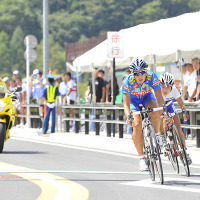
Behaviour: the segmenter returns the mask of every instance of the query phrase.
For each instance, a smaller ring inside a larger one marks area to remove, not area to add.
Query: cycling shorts
[[[146,109],[146,104],[151,100],[155,100],[156,102],[156,99],[154,95],[150,92],[149,93],[145,95],[142,99],[135,99],[137,98],[131,99],[130,110],[133,111],[137,111],[141,110],[139,108],[139,104],[142,104]]]
[[[164,102],[166,103],[167,112],[172,113],[177,113],[177,112],[174,105],[172,101],[168,102]]]

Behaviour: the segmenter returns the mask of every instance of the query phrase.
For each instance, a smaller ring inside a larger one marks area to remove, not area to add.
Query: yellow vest
[[[51,102],[49,103],[55,102],[55,96],[56,86],[54,86],[50,85],[52,86],[47,86],[47,102]]]

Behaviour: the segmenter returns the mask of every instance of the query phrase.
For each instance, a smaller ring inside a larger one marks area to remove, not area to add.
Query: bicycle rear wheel
[[[152,152],[153,147],[152,140],[149,136],[145,137],[144,138],[144,154],[146,155],[146,159],[149,173],[150,177],[152,181],[155,181],[155,174],[153,162],[151,158]]]
[[[186,148],[184,145],[179,133],[176,126],[174,124],[173,127],[173,134],[176,135],[177,139],[177,145],[178,147],[177,151],[178,149],[180,159],[182,163],[187,176],[189,177],[190,175],[190,171],[188,161],[187,159]]]
[[[161,151],[160,147],[157,142],[155,132],[152,126],[151,129],[151,137],[149,138],[152,138],[152,142],[154,147],[153,146],[152,158],[154,165],[155,175],[156,173],[160,183],[163,184],[164,182],[163,170],[162,166],[161,157],[160,158]]]
[[[178,145],[176,137],[177,136],[173,134],[173,133],[172,131],[172,136],[167,136],[166,141],[167,139],[166,151],[168,158],[171,163],[174,170],[178,173],[179,173],[179,167],[178,158],[177,158],[179,154],[178,153]]]

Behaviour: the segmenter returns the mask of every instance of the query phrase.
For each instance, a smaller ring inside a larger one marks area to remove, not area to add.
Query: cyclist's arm
[[[164,106],[162,105],[165,104],[164,100],[162,96],[161,89],[158,89],[153,92],[155,92],[155,96],[157,100],[158,104],[159,108],[160,107]],[[161,112],[162,112],[162,111],[161,110]]]
[[[127,119],[128,117],[128,116],[130,113],[130,94],[123,94],[123,100],[124,108],[124,112],[126,116]]]
[[[181,109],[185,108],[184,109],[186,112],[186,108],[184,103],[181,97],[180,97],[176,99],[177,102],[181,108]]]

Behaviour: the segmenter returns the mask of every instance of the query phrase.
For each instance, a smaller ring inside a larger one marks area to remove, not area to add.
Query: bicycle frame
[[[177,158],[178,156],[183,164],[187,176],[190,176],[190,172],[186,154],[186,149],[183,143],[183,141],[180,135],[174,122],[173,116],[177,115],[174,112],[173,114],[169,113],[165,110],[164,114],[166,114],[165,118],[163,115],[163,122],[164,126],[163,126],[165,137],[165,139],[169,138],[170,142],[170,146],[172,146],[173,150],[174,151],[170,150],[170,148],[167,152],[167,149],[165,149],[169,159],[171,162],[173,167],[178,174],[179,172],[179,167]],[[170,131],[172,135],[172,136],[169,135]],[[175,143],[171,144],[171,141]],[[174,153],[172,156],[173,151]],[[177,167],[174,166],[177,165]]]
[[[142,122],[142,129],[144,141],[144,153],[146,156],[147,164],[149,169],[149,173],[152,180],[153,182],[155,179],[155,172],[157,173],[159,180],[160,178],[160,183],[163,184],[164,182],[163,172],[161,159],[160,157],[161,151],[156,139],[155,132],[151,123],[151,121],[149,113],[151,112],[158,111],[164,109],[161,107],[157,108],[153,108],[147,107],[149,108],[145,109],[132,113],[132,116],[139,114],[141,115],[143,119]]]

